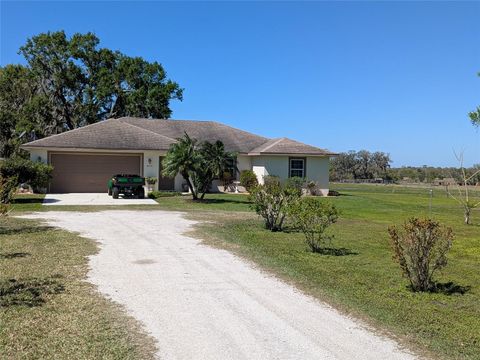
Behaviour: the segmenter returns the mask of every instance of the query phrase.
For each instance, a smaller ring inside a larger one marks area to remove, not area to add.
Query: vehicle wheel
[[[110,188],[108,188],[108,195],[111,196],[112,196],[112,189]]]
[[[138,197],[139,199],[143,199],[144,197],[144,190],[143,188],[139,188],[137,195],[138,193]]]
[[[112,196],[114,199],[118,199],[119,195],[119,191],[118,187],[114,187],[112,190]]]

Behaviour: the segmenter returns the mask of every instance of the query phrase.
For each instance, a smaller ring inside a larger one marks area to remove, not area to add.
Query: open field
[[[188,197],[166,197],[158,199],[160,209],[187,211],[192,218],[210,221],[196,227],[195,234],[211,245],[227,249],[254,262],[263,268],[310,294],[331,304],[340,310],[363,319],[369,324],[398,338],[405,345],[431,357],[459,359],[480,359],[480,210],[473,211],[472,218],[473,225],[465,226],[460,205],[445,196],[443,188],[435,188],[431,199],[428,189],[395,186],[335,184],[331,187],[343,195],[328,199],[337,205],[342,213],[340,221],[331,228],[336,237],[334,245],[349,250],[350,254],[345,256],[326,256],[307,252],[302,235],[297,233],[274,233],[264,230],[261,222],[249,209],[248,198],[244,195],[208,194],[208,201],[201,203],[192,202]],[[413,293],[408,290],[406,279],[402,278],[399,268],[392,260],[386,229],[391,223],[400,224],[409,216],[430,216],[452,227],[456,236],[446,269],[436,277],[438,281],[447,284],[443,293]],[[20,197],[14,207],[14,213],[51,210],[40,205],[41,196]],[[113,340],[107,334],[112,328],[108,326],[94,328],[95,338]],[[57,241],[68,241],[67,233],[50,230],[34,235],[38,241],[41,235],[51,239],[53,234],[64,234]],[[55,211],[69,210],[96,211],[110,207],[55,207]],[[28,244],[23,245],[18,237],[16,246],[9,251],[30,252]],[[57,317],[66,311],[71,319],[75,316],[70,309],[56,305]],[[65,261],[70,264],[68,257],[55,257],[58,267],[65,268]],[[17,235],[11,233],[0,236],[2,240],[10,242]],[[32,256],[14,259],[14,261],[30,261],[34,264]],[[83,278],[83,270],[72,275],[76,280]],[[120,209],[150,209],[131,205]],[[89,301],[103,301],[88,293]],[[125,338],[123,334],[113,337],[114,342]],[[68,294],[64,292],[51,297],[57,299]],[[137,349],[134,345],[128,350],[133,355]],[[44,263],[39,270],[42,274],[46,272]],[[48,270],[51,276],[62,271]],[[37,320],[49,314],[38,313]],[[43,330],[49,327],[52,323],[46,321]],[[95,250],[90,248],[81,254],[87,254]],[[78,253],[80,265],[82,257]],[[0,338],[4,341],[5,333]]]

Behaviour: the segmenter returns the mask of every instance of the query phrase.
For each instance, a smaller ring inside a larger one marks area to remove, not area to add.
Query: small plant
[[[332,204],[328,202],[309,197],[301,199],[292,205],[289,212],[293,223],[296,228],[303,232],[309,249],[313,252],[320,253],[326,253],[326,249],[330,247],[333,239],[333,235],[326,235],[325,232],[328,227],[337,221],[339,213],[336,207]]]
[[[249,192],[258,185],[258,180],[256,174],[251,170],[243,170],[240,175],[240,181],[241,185],[245,187],[245,189]]]
[[[287,215],[289,207],[301,197],[301,191],[286,184],[282,184],[278,177],[269,176],[264,178],[264,184],[257,186],[251,190],[250,200],[252,201],[252,208],[264,219],[266,228],[272,231],[282,231],[285,219]]]
[[[10,203],[12,199],[17,186],[18,180],[17,182],[17,177],[6,177],[0,176],[0,203],[3,204],[8,204]]]
[[[15,176],[7,177],[0,175],[0,216],[5,216],[9,214],[10,208],[10,204],[13,198],[16,189],[18,185],[18,177]]]
[[[11,210],[10,208],[10,204],[0,204],[0,217],[7,217]]]
[[[423,219],[411,218],[403,224],[403,232],[399,231],[395,226],[391,226],[388,230],[394,252],[394,260],[398,262],[405,277],[409,279],[411,287],[413,291],[430,291],[435,289],[435,284],[433,277],[435,271],[447,266],[447,259],[446,255],[452,245],[453,237],[453,232],[451,228],[447,227],[442,227],[438,222],[431,219]]]
[[[155,177],[146,177],[145,180],[148,185],[155,185],[157,182],[157,178]]]
[[[315,181],[309,180],[311,181],[307,181],[305,185],[307,190],[310,195],[316,195],[316,193],[317,183]]]

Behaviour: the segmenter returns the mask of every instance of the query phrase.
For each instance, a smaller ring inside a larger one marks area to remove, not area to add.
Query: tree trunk
[[[197,200],[198,198],[197,193],[190,180],[190,178],[188,173],[182,173],[182,177],[186,180],[188,187],[192,195],[193,200]]]
[[[470,212],[471,212],[470,208],[466,207],[465,206],[464,213],[464,223],[467,225],[471,224],[470,223]]]

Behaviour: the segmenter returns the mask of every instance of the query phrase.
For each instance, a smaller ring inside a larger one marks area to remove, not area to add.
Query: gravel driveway
[[[128,312],[144,324],[146,329],[158,342],[158,357],[162,359],[346,359],[413,359],[413,356],[399,349],[394,341],[372,333],[359,322],[340,314],[330,307],[303,294],[292,287],[262,272],[247,262],[227,252],[203,245],[196,239],[183,235],[195,223],[185,219],[181,213],[161,211],[115,211],[97,212],[50,212],[31,214],[30,218],[46,219],[48,223],[96,240],[101,244],[101,251],[90,259],[89,281],[97,285],[100,292],[117,302],[124,305]]]

